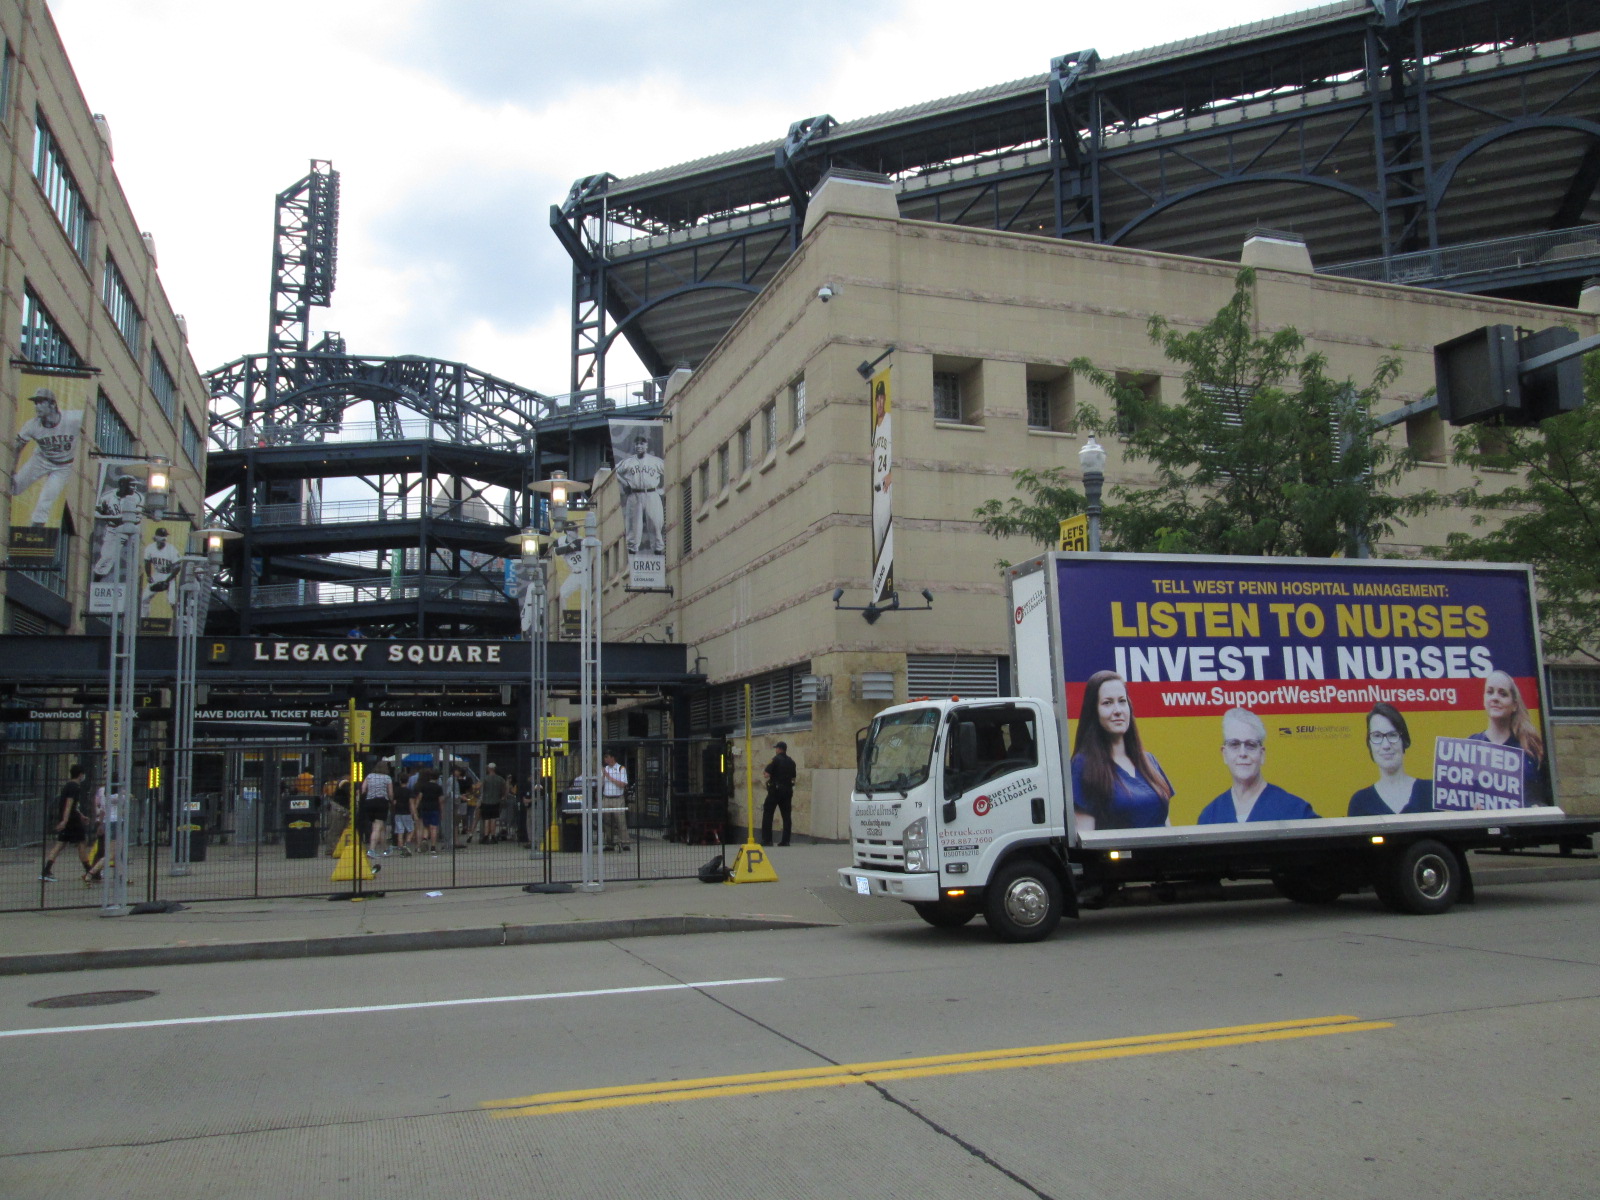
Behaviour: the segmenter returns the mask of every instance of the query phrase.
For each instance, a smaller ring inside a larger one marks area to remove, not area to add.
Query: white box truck
[[[1394,911],[1440,913],[1473,893],[1466,851],[1477,848],[1588,847],[1600,821],[1567,816],[1555,806],[1546,701],[1530,569],[1523,566],[1372,560],[1269,559],[1050,553],[1009,569],[1014,697],[919,697],[883,710],[862,733],[851,803],[852,866],[840,870],[840,884],[860,894],[904,900],[935,927],[958,927],[981,913],[998,936],[1015,942],[1044,939],[1061,920],[1142,884],[1164,895],[1240,879],[1269,879],[1289,900],[1324,904],[1368,886]]]

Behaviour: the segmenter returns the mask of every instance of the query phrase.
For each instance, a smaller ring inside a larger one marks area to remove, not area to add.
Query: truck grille
[[[894,870],[903,870],[904,854],[903,843],[899,840],[857,838],[853,842],[855,866]]]

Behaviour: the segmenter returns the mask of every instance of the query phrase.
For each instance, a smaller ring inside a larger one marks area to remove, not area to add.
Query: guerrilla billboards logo
[[[1026,616],[1041,604],[1044,599],[1044,593],[1040,591],[1030,597],[1015,609],[1015,624],[1021,625]]]
[[[993,792],[977,796],[973,802],[973,813],[979,817],[986,816],[992,809],[1002,806],[1034,789],[1034,782],[1031,778],[1026,777],[1016,780]]]

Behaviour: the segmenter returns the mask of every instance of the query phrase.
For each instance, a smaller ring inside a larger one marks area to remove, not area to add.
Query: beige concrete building
[[[668,399],[668,595],[627,593],[614,483],[597,487],[608,569],[606,639],[633,640],[674,630],[712,686],[690,715],[691,732],[738,726],[740,684],[752,684],[758,767],[781,736],[801,767],[795,814],[800,832],[845,837],[856,733],[884,703],[931,691],[977,694],[1007,687],[1008,611],[998,560],[1021,560],[1041,547],[994,540],[973,519],[983,500],[1012,495],[1012,470],[1064,466],[1076,477],[1080,438],[1067,429],[1077,405],[1107,401],[1066,370],[1080,354],[1175,401],[1182,381],[1146,333],[1147,318],[1160,313],[1181,328],[1205,324],[1231,295],[1238,264],[898,219],[891,189],[834,177],[818,189],[802,246],[691,377],[685,372]],[[1410,404],[1433,388],[1433,345],[1489,322],[1537,328],[1570,321],[1586,336],[1600,327],[1592,314],[1315,275],[1303,248],[1265,239],[1244,252],[1258,267],[1255,296],[1261,330],[1293,326],[1328,357],[1332,373],[1366,382],[1383,354],[1398,352],[1404,366],[1379,411]],[[935,595],[931,611],[886,612],[873,624],[833,603],[836,588],[849,606],[866,604],[871,572],[868,392],[857,366],[892,349],[895,578],[905,607],[920,606],[923,587]],[[1424,454],[1409,486],[1450,488],[1467,481],[1446,459],[1446,430],[1432,411],[1388,431]],[[1384,552],[1414,553],[1443,541],[1449,517],[1433,516],[1410,524]],[[1571,759],[1582,739],[1563,733],[1564,787],[1592,788]],[[1142,477],[1109,445],[1108,486]]]
[[[83,425],[70,476],[64,484],[65,516],[55,560],[30,570],[0,572],[5,633],[84,632],[99,456],[163,457],[174,465],[170,509],[201,512],[206,416],[206,393],[188,350],[181,317],[174,314],[157,277],[155,244],[134,218],[114,172],[112,134],[106,118],[90,112],[44,0],[0,0],[3,63],[0,67],[0,186],[3,190],[3,241],[0,245],[0,340],[4,349],[0,417],[6,436],[0,455],[0,518],[6,527],[27,524],[31,513],[12,512],[11,487],[20,457],[12,449],[28,411],[16,403],[25,371],[80,368]]]

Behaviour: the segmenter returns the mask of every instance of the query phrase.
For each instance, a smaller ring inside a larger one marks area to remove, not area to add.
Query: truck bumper
[[[934,873],[903,874],[851,867],[839,869],[840,885],[859,894],[883,897],[910,902],[934,902],[940,899],[939,876]]]

